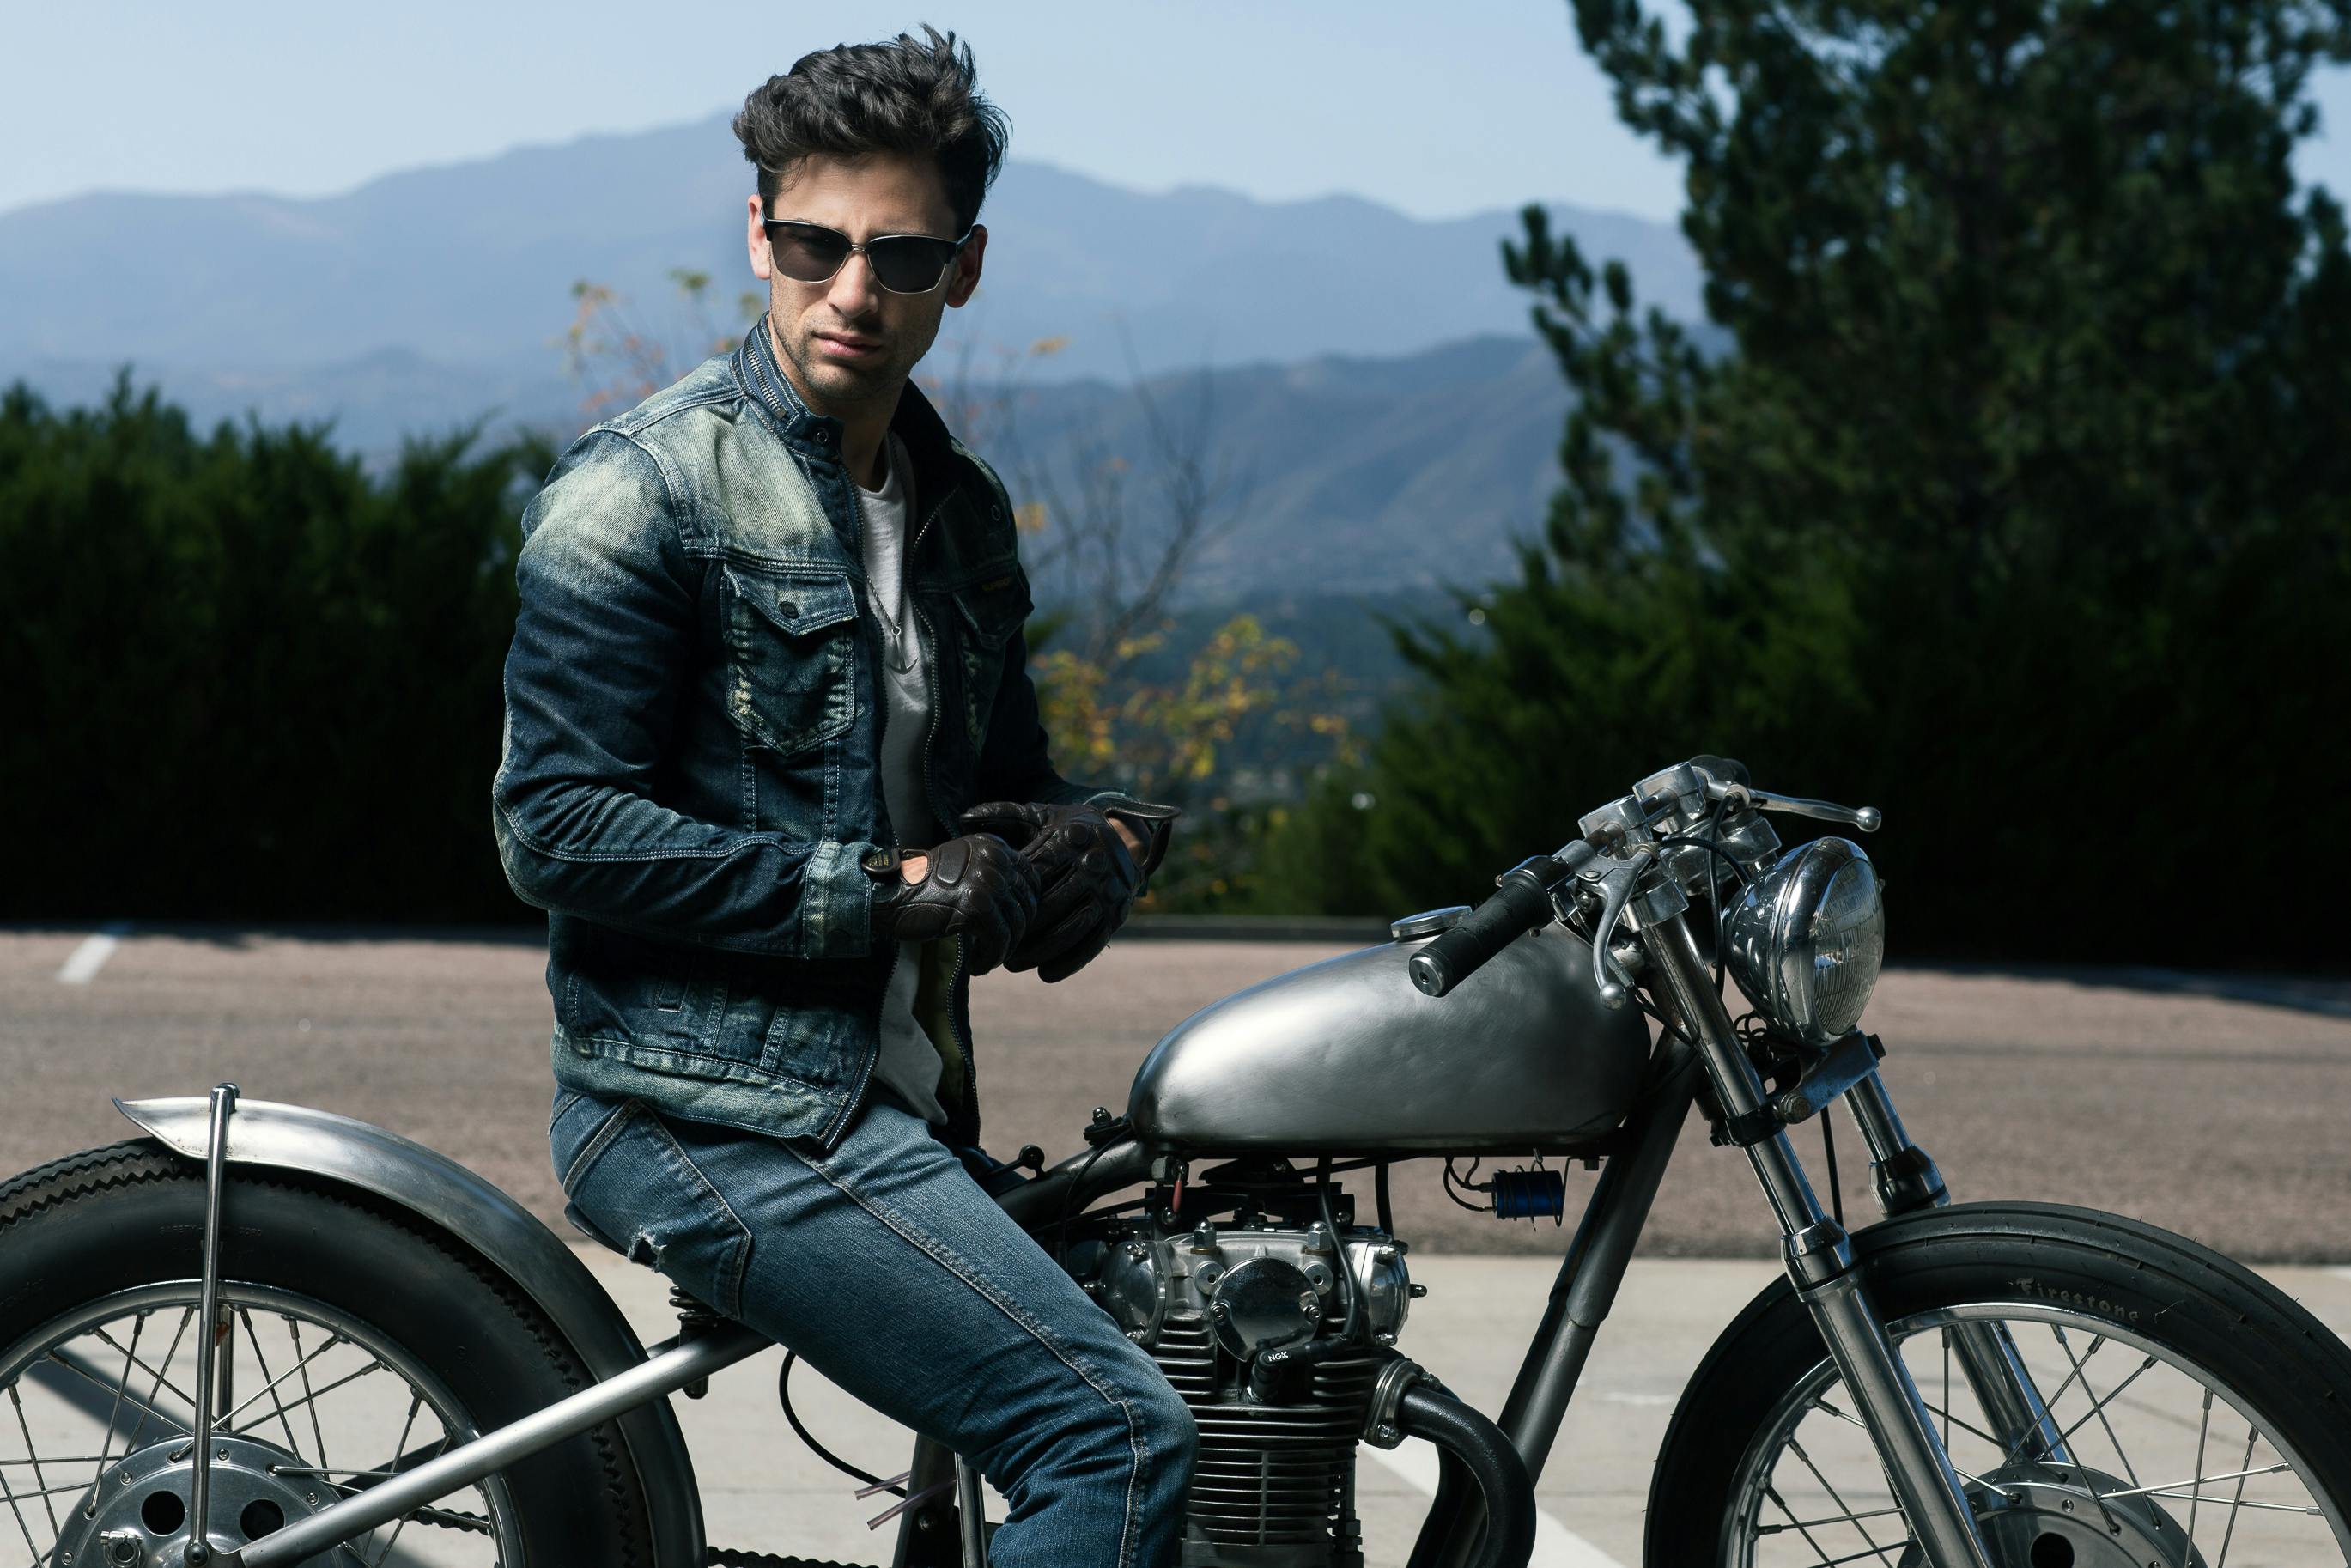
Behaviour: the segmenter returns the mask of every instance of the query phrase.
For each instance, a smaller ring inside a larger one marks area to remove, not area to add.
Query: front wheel
[[[1995,1568],[2215,1568],[2351,1562],[2351,1352],[2310,1314],[2252,1271],[2189,1239],[2115,1216],[2053,1205],[1960,1205],[1871,1227],[1853,1239],[1873,1300],[1960,1474]],[[1765,1291],[1722,1335],[1693,1377],[1665,1439],[1651,1493],[1645,1561],[1654,1568],[1818,1568],[1852,1562],[1907,1568],[1923,1563],[1864,1428],[1806,1310],[1783,1282]],[[2046,1416],[2022,1421],[2013,1389],[1981,1376],[1993,1355],[2021,1368]]]

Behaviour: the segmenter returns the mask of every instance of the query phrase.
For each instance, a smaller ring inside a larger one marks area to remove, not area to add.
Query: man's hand
[[[1038,910],[1041,884],[1035,866],[1000,838],[982,832],[950,840],[922,855],[909,856],[876,888],[871,910],[874,934],[879,940],[930,940],[952,935],[963,937],[967,967],[976,975],[998,967],[1022,939]]]
[[[1144,825],[1120,820],[1094,805],[1051,806],[994,801],[967,810],[957,821],[967,831],[996,833],[1022,845],[1021,854],[1035,865],[1043,886],[1038,914],[1027,937],[1011,952],[1006,967],[1016,972],[1034,967],[1048,984],[1068,977],[1098,955],[1123,922],[1143,888],[1153,838],[1150,816],[1141,819]],[[1134,803],[1161,821],[1173,818],[1173,810]]]

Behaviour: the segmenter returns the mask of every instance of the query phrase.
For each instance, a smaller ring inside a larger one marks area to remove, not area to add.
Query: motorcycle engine
[[[1142,1215],[1088,1221],[1063,1251],[1064,1266],[1156,1362],[1193,1411],[1200,1435],[1199,1460],[1188,1501],[1182,1568],[1354,1568],[1362,1563],[1353,1504],[1355,1451],[1378,1371],[1402,1328],[1414,1293],[1404,1262],[1406,1245],[1380,1229],[1354,1227],[1351,1203],[1333,1190],[1327,1224],[1321,1192],[1278,1165],[1271,1173],[1223,1167],[1181,1195],[1155,1188]],[[1272,1179],[1229,1186],[1244,1174]]]

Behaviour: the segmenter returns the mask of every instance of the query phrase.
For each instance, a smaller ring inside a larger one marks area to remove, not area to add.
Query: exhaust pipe
[[[1531,1482],[1521,1458],[1495,1423],[1449,1393],[1414,1364],[1398,1355],[1384,1367],[1375,1383],[1365,1440],[1392,1448],[1407,1436],[1426,1439],[1440,1451],[1442,1483],[1410,1562],[1416,1565],[1440,1561],[1463,1563],[1469,1568],[1526,1568],[1534,1546],[1536,1509]],[[1478,1498],[1463,1497],[1459,1479],[1474,1482]],[[1482,1532],[1473,1551],[1464,1536]]]

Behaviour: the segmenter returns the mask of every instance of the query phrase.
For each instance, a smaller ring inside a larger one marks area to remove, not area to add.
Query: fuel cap
[[[1470,906],[1464,904],[1438,908],[1405,916],[1392,922],[1390,927],[1392,940],[1398,942],[1411,941],[1435,936],[1457,925],[1470,913]]]

